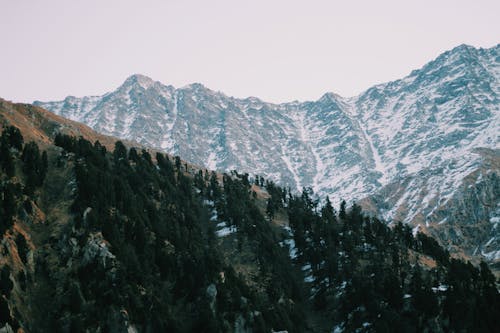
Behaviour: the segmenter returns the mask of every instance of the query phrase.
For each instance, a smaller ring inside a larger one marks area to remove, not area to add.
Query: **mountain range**
[[[241,99],[228,96],[197,83],[180,88],[166,85],[142,75],[132,75],[117,89],[104,95],[78,98],[70,96],[62,101],[33,103],[64,117],[83,123],[100,133],[126,139],[182,157],[186,161],[214,170],[236,170],[266,177],[294,190],[310,187],[321,197],[329,195],[332,201],[358,200],[365,209],[389,221],[403,221],[438,237],[448,250],[459,255],[484,257],[494,264],[500,262],[500,183],[498,178],[500,162],[499,140],[500,126],[500,62],[500,44],[488,49],[478,49],[464,44],[442,54],[432,61],[402,79],[374,86],[357,96],[346,98],[329,92],[316,101],[274,104],[252,97]]]
[[[16,104],[0,99],[0,332],[236,332],[496,332],[500,306],[495,276],[484,262],[476,266],[450,256],[434,239],[399,222],[391,228],[378,218],[365,216],[360,206],[341,204],[337,213],[329,201],[317,205],[310,192],[292,193],[261,177],[258,184],[239,172],[219,174],[199,169],[175,157],[95,132],[86,126],[66,119],[29,104]]]

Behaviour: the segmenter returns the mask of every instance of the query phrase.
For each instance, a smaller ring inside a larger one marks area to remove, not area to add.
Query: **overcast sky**
[[[35,100],[58,100],[70,95],[78,96],[102,94],[115,89],[131,74],[138,73],[177,87],[196,82],[236,97],[256,96],[268,101],[313,100],[330,91],[346,97],[356,95],[374,84],[401,78],[445,51],[463,43],[479,47],[491,47],[500,42],[500,0],[425,0],[413,1],[395,0],[361,1],[227,0],[136,0],[73,0],[0,0],[0,97],[17,102],[31,102]]]

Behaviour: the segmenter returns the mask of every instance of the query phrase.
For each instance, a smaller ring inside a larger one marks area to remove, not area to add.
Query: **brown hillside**
[[[0,98],[0,126],[4,127],[10,125],[14,126],[20,129],[25,141],[34,141],[43,146],[47,146],[51,143],[58,132],[78,137],[80,136],[92,142],[98,141],[109,149],[113,148],[115,142],[119,139],[112,137],[98,134],[87,126],[77,122],[72,121],[56,115],[44,109],[29,104],[13,103]],[[135,143],[127,142],[127,145],[140,146]]]

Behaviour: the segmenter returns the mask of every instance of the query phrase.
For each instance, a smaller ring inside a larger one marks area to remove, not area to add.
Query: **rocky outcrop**
[[[498,266],[500,259],[500,235],[498,227],[500,212],[500,150],[480,149],[475,152],[481,159],[480,164],[467,175],[448,194],[436,190],[442,184],[434,183],[434,175],[436,171],[423,172],[413,176],[401,179],[386,186],[375,194],[364,199],[360,203],[365,209],[373,214],[381,214],[390,220],[407,222],[413,225],[416,231],[428,232],[435,237],[453,254],[460,257],[471,258],[475,260],[486,260],[494,267]],[[449,169],[445,172],[454,173],[457,169]]]
[[[82,260],[82,264],[85,265],[94,262],[96,262],[104,268],[109,268],[114,266],[115,262],[115,255],[113,255],[109,249],[107,241],[105,240],[100,232],[90,234],[86,244],[82,251],[83,255]]]

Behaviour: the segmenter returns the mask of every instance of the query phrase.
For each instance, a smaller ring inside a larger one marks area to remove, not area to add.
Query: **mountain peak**
[[[153,85],[156,82],[149,77],[141,74],[133,74],[126,79],[123,85],[126,86],[134,85],[138,85],[143,88],[147,89]]]
[[[197,82],[195,82],[190,84],[189,84],[182,87],[181,89],[187,90],[200,91],[211,90],[202,84]]]
[[[338,103],[339,99],[341,99],[343,98],[339,95],[332,92],[330,92],[323,94],[322,97],[317,101],[323,103],[327,103],[331,102]]]
[[[458,53],[460,53],[468,51],[476,50],[477,49],[473,46],[466,44],[461,44],[455,47],[449,52],[454,53],[460,52]]]

